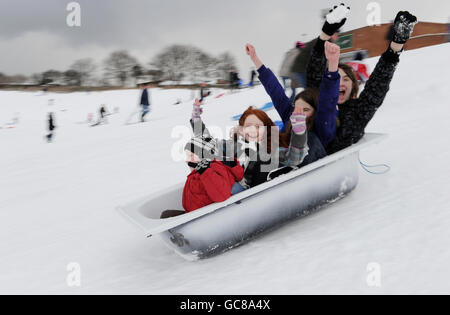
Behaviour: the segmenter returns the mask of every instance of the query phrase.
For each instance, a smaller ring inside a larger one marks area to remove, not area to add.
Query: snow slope
[[[184,163],[174,161],[171,155],[172,145],[180,140],[171,136],[175,126],[187,126],[191,108],[191,92],[184,90],[152,90],[153,109],[146,124],[122,125],[136,108],[139,92],[135,90],[94,93],[55,94],[0,92],[0,224],[0,293],[49,293],[72,294],[103,293],[174,294],[267,294],[346,293],[374,294],[389,293],[450,293],[450,196],[450,165],[448,84],[441,75],[450,72],[448,61],[450,44],[404,52],[385,102],[366,131],[389,133],[389,140],[362,152],[361,159],[368,164],[388,163],[393,169],[385,175],[371,175],[361,169],[360,184],[349,197],[309,217],[293,222],[248,244],[211,259],[195,262],[187,262],[168,249],[158,238],[147,239],[114,211],[115,207],[184,180],[187,173]],[[252,105],[260,106],[270,100],[260,86],[210,101],[205,106],[204,122],[220,127],[225,134],[225,127],[234,125],[230,118]],[[119,106],[119,114],[110,116],[108,125],[91,128],[82,123],[90,112],[96,112],[102,103],[106,103],[110,111]],[[55,142],[49,145],[43,141],[48,98],[54,98],[57,126]],[[71,287],[66,281],[72,272],[66,268],[73,262],[81,267],[81,286]],[[5,128],[16,112],[20,112],[20,123],[10,130]],[[366,281],[374,275],[371,263],[377,268],[380,287]],[[186,101],[179,105],[172,105],[178,99]],[[369,61],[373,69],[377,59]],[[276,111],[269,114],[276,119]]]

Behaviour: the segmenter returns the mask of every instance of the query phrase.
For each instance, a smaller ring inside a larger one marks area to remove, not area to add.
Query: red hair
[[[271,137],[272,127],[278,128],[270,118],[264,111],[254,108],[251,105],[242,115],[239,121],[239,127],[243,127],[247,118],[252,115],[254,115],[261,121],[262,121],[267,131],[265,137],[267,143],[267,147],[268,153],[271,153]],[[282,147],[289,148],[290,134],[288,133],[280,133],[279,138],[277,143]],[[237,134],[235,130],[235,139],[237,138]]]

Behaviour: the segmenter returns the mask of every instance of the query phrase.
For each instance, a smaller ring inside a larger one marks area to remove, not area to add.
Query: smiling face
[[[266,130],[263,122],[255,115],[249,115],[245,120],[244,124],[241,129],[241,133],[245,138],[248,142],[261,142],[263,139],[265,134],[265,130]]]
[[[339,95],[338,104],[342,104],[349,100],[351,98],[352,94],[353,86],[353,82],[351,79],[343,69],[339,68],[339,73],[341,77],[340,82],[339,91]]]

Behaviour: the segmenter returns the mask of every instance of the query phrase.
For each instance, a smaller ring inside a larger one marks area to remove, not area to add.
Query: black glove
[[[224,159],[226,160],[222,161],[223,164],[231,168],[232,168],[237,166],[237,162],[236,160],[232,160],[232,161]]]
[[[415,24],[417,24],[417,18],[413,15],[406,11],[399,11],[394,21],[392,37],[392,41],[399,44],[405,44],[410,37],[413,31]]]
[[[208,168],[209,168],[212,161],[208,159],[202,159],[198,164],[195,169],[201,176]]]
[[[346,17],[350,11],[350,7],[346,6],[343,2],[338,6],[334,6],[327,15],[325,24],[323,26],[322,31],[329,36],[331,36],[337,32],[345,23],[346,21]]]

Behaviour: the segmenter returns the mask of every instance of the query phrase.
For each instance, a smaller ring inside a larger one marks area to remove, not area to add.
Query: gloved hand
[[[299,114],[293,113],[290,118],[292,126],[292,129],[294,133],[300,135],[305,133],[307,129],[306,120],[306,115],[305,115],[302,113],[297,113]]]
[[[350,11],[350,7],[346,6],[343,2],[338,6],[334,6],[326,16],[326,21],[324,25],[323,26],[322,31],[329,36],[331,36],[335,33],[345,24],[347,15],[348,15]]]
[[[194,106],[193,104],[192,118],[193,120],[202,118],[201,117],[202,112],[203,114],[202,103],[197,99],[195,99]]]
[[[212,161],[213,160],[207,159],[202,159],[198,164],[195,170],[201,175],[209,168]]]
[[[239,162],[238,163],[237,159],[233,159],[235,160],[230,161],[232,160],[226,160],[222,161],[223,164],[230,167],[231,168],[235,167],[237,166]]]
[[[406,11],[399,11],[394,21],[392,39],[393,43],[404,44],[407,42],[411,35],[413,31],[415,24],[417,24],[417,18],[413,15]]]

